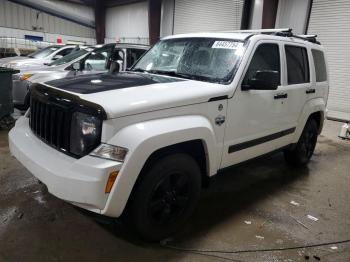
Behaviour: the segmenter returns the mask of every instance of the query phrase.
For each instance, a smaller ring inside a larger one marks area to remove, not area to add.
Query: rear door
[[[284,44],[284,55],[286,70],[285,80],[280,88],[281,92],[285,93],[288,97],[282,102],[284,103],[283,114],[283,125],[287,128],[294,128],[298,126],[298,121],[308,97],[315,95],[315,90],[312,86],[311,80],[310,63],[311,57],[304,45]]]

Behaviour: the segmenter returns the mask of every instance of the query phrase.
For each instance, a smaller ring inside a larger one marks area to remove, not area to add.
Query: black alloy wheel
[[[149,241],[158,241],[164,239],[178,230],[186,221],[190,216],[195,208],[199,198],[201,190],[201,171],[196,161],[189,155],[182,153],[173,153],[157,160],[152,163],[151,166],[142,172],[135,186],[127,207],[125,216],[130,227],[134,231],[143,239]]]

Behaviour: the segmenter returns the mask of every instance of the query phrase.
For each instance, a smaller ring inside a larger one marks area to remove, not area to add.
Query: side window
[[[63,50],[58,52],[56,55],[66,56],[67,54],[72,53],[70,52],[74,49],[72,48],[67,48]]]
[[[327,81],[327,74],[325,61],[324,57],[324,53],[322,51],[313,49],[312,52],[313,59],[314,61],[316,76],[316,82],[320,82]]]
[[[287,64],[288,82],[289,85],[296,84],[306,83],[310,82],[309,69],[309,65],[306,48],[295,46],[286,45],[285,48]]]
[[[266,44],[262,44],[257,48],[251,61],[241,86],[249,85],[249,80],[256,77],[257,73],[269,71],[269,72],[273,71],[278,73],[278,75],[280,80],[280,61],[279,46],[276,44],[272,44],[268,43]]]
[[[83,69],[89,71],[102,71],[106,70],[108,58],[110,57],[112,51],[112,47],[108,46],[107,47],[103,47],[97,50],[90,53],[86,58],[84,62],[84,66]]]
[[[127,68],[129,68],[142,56],[145,51],[146,50],[136,49],[127,49]]]

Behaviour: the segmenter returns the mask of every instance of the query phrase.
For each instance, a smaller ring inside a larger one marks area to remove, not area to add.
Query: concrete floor
[[[188,248],[218,250],[238,250],[276,248],[350,239],[350,207],[349,203],[350,175],[350,142],[337,139],[340,124],[328,121],[320,138],[313,158],[307,169],[292,169],[286,165],[281,154],[256,161],[246,165],[234,168],[212,180],[211,187],[203,192],[199,205],[190,221],[171,241],[171,245]],[[158,245],[141,242],[132,237],[119,223],[105,224],[98,223],[89,215],[47,193],[44,186],[37,182],[30,173],[9,154],[7,138],[7,131],[0,131],[0,261],[165,261],[319,261],[350,261],[350,243],[331,245],[321,247],[283,251],[230,254],[215,253],[199,254],[192,252],[182,252],[164,248]],[[310,220],[307,215],[315,216],[319,221]]]

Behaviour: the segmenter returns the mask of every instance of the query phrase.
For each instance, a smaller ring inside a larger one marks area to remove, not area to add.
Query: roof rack
[[[249,33],[260,33],[264,34],[275,33],[291,33],[292,31],[292,29],[290,28],[282,28],[278,29],[262,29],[244,30],[239,30],[231,31],[229,32]]]
[[[281,28],[279,29],[262,29],[246,30],[242,30],[230,31],[230,33],[250,33],[255,34],[253,33],[260,34],[270,34],[283,37],[292,37],[306,41],[317,44],[320,44],[320,42],[316,40],[317,36],[318,35],[294,35],[292,32],[292,28]]]

